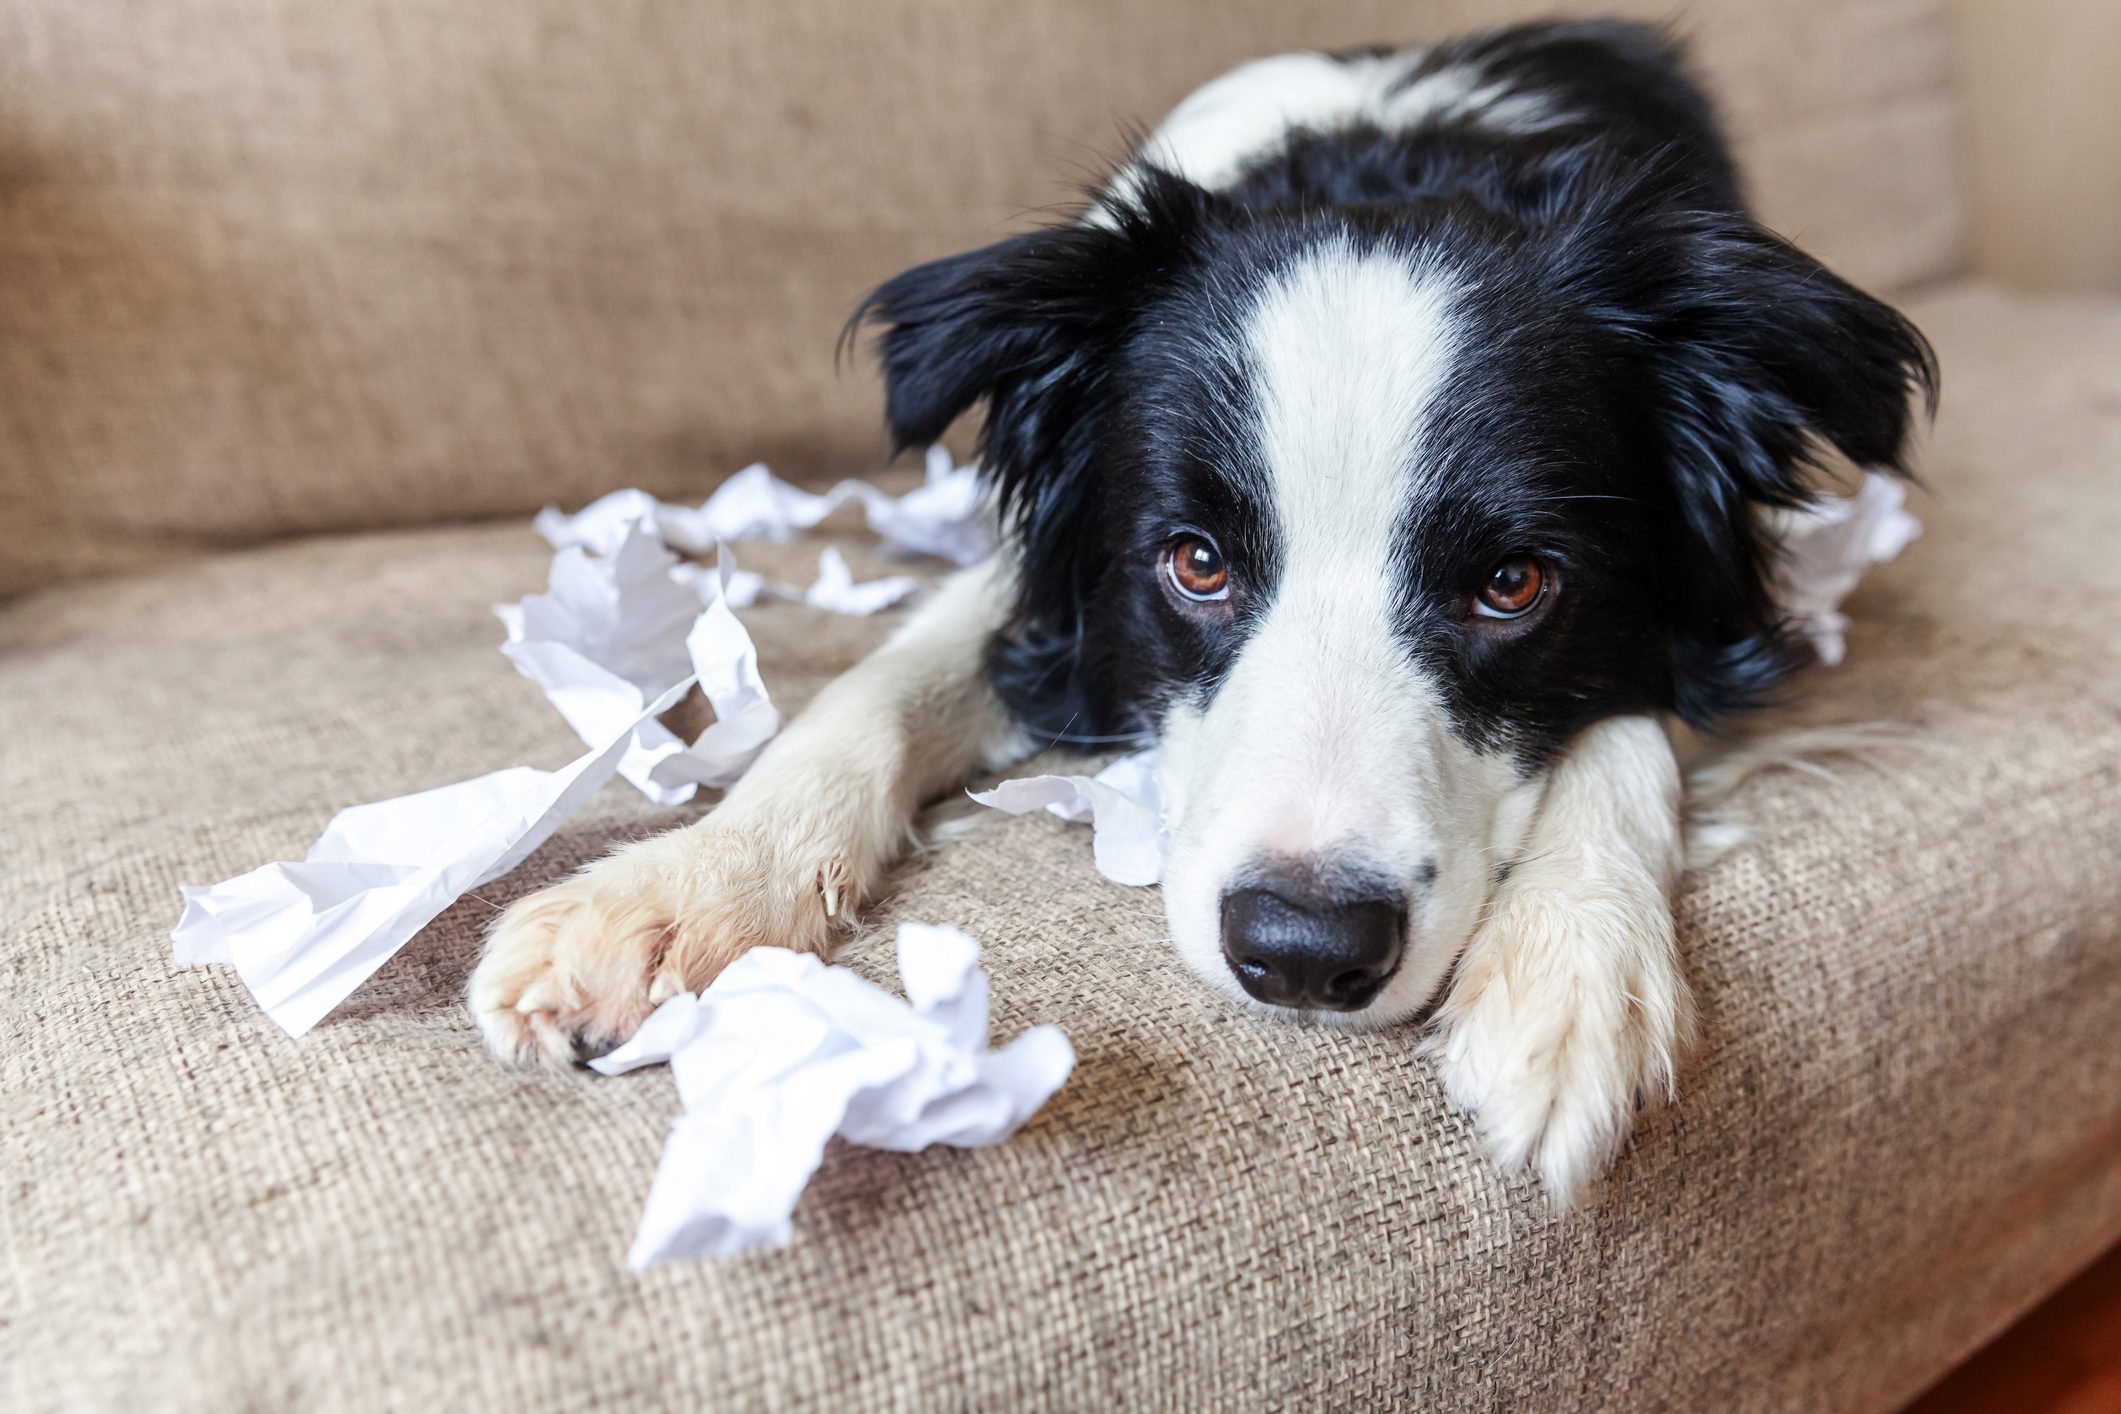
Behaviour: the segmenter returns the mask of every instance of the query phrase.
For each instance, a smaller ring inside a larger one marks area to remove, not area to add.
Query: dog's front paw
[[[1452,1103],[1473,1113],[1480,1135],[1498,1163],[1510,1171],[1531,1166],[1557,1207],[1571,1206],[1608,1169],[1642,1105],[1672,1097],[1676,1058],[1692,1038],[1692,998],[1678,965],[1669,904],[1655,886],[1598,891],[1511,881],[1474,937],[1438,1019],[1430,1044]]]
[[[512,905],[495,921],[468,987],[469,1006],[489,1047],[504,1059],[568,1066],[628,1039],[656,1006],[673,994],[706,986],[733,959],[752,946],[767,945],[819,952],[828,950],[836,924],[850,915],[859,900],[844,861],[791,845],[781,833],[723,817],[723,811],[693,826],[635,843]]]

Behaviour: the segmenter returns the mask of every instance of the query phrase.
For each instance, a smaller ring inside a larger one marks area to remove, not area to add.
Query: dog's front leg
[[[1668,738],[1654,717],[1636,716],[1609,720],[1586,731],[1556,763],[1528,837],[1455,972],[1431,1042],[1452,1102],[1473,1112],[1484,1140],[1504,1167],[1533,1166],[1556,1205],[1568,1205],[1609,1166],[1642,1103],[1672,1094],[1675,1059],[1692,1036],[1693,1004],[1676,952],[1671,899],[1682,861],[1681,780]]]
[[[915,815],[924,801],[1015,753],[1019,734],[988,684],[984,663],[988,644],[1006,612],[1010,586],[998,560],[954,575],[887,644],[829,686],[773,743],[712,812],[690,826],[628,845],[554,886],[519,900],[496,921],[469,986],[469,1004],[490,1047],[504,1058],[566,1064],[623,1040],[669,995],[706,986],[737,954],[760,944],[824,953],[912,840]]]

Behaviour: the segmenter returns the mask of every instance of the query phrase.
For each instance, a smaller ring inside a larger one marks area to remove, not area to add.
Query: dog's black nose
[[[1348,900],[1293,899],[1270,889],[1254,887],[1226,893],[1221,902],[1222,945],[1227,961],[1247,993],[1261,1001],[1281,1006],[1350,1011],[1367,1006],[1398,966],[1403,948],[1406,915],[1398,901],[1372,897]]]

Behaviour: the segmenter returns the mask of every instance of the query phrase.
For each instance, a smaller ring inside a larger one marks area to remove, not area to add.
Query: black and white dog
[[[500,1054],[565,1062],[626,1036],[664,996],[703,985],[745,947],[826,949],[910,843],[921,804],[1052,740],[1156,739],[1172,837],[1165,887],[1170,936],[1192,971],[1242,1009],[1372,1027],[1431,1013],[1430,1043],[1450,1089],[1505,1164],[1531,1163],[1562,1202],[1604,1169],[1643,1099],[1667,1094],[1692,1020],[1669,904],[1681,860],[1681,781],[1663,721],[1704,722],[1759,701],[1797,657],[1770,596],[1774,551],[1760,512],[1806,500],[1810,456],[1826,443],[1860,464],[1902,470],[1914,392],[1935,394],[1933,355],[1910,323],[1750,220],[1708,105],[1657,31],[1613,22],[1518,27],[1422,49],[1284,55],[1245,65],[1191,95],[1075,221],[907,271],[873,293],[857,316],[878,325],[895,441],[920,446],[983,403],[981,455],[1010,534],[996,562],[957,575],[886,646],[824,691],[712,814],[688,828],[635,843],[501,917],[470,987],[479,1026]]]

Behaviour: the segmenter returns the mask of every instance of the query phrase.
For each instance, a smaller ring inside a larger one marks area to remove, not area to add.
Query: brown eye
[[[1187,599],[1198,601],[1214,601],[1226,597],[1228,592],[1228,570],[1220,551],[1203,537],[1187,536],[1171,542],[1164,554],[1165,573],[1174,588]]]
[[[1548,577],[1539,560],[1529,556],[1514,556],[1496,565],[1480,592],[1476,602],[1476,611],[1487,618],[1514,619],[1527,613],[1540,602],[1548,587]]]

